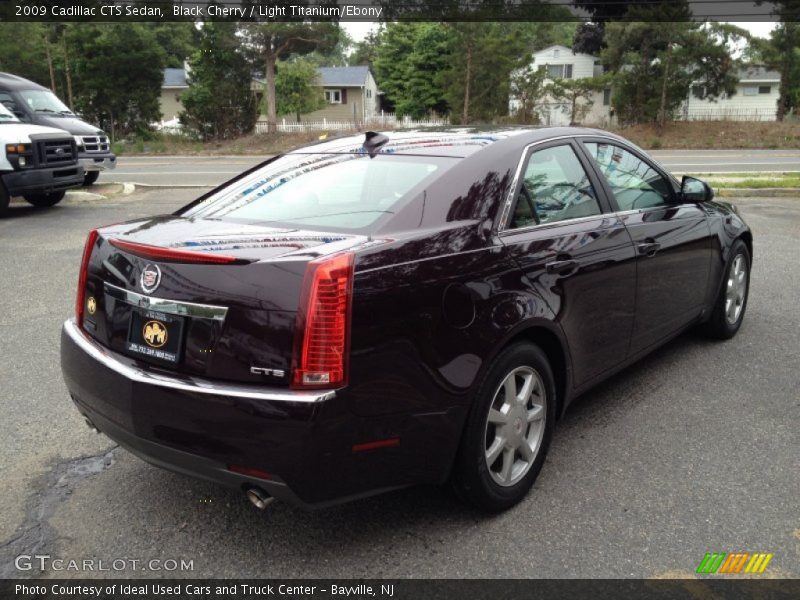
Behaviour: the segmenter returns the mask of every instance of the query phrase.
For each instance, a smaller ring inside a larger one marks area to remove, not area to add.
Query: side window
[[[523,179],[518,191],[510,228],[517,228],[537,224],[543,224],[600,214],[601,210],[595,192],[583,167],[574,151],[570,145],[560,145],[537,151],[531,154],[523,170]]]
[[[668,205],[672,197],[670,182],[653,169],[650,165],[622,147],[611,144],[591,142],[584,145],[597,164],[600,172],[607,180],[621,211]]]

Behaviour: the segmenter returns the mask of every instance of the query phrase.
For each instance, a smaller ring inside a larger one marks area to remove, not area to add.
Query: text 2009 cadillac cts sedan
[[[523,498],[542,467],[555,423],[573,397],[695,324],[714,336],[729,339],[739,329],[746,307],[752,249],[751,232],[731,205],[713,201],[710,188],[694,178],[679,183],[639,149],[619,137],[589,129],[553,128],[533,130],[380,134],[333,139],[270,159],[174,213],[90,231],[81,266],[75,318],[64,323],[61,365],[72,399],[90,424],[152,464],[242,489],[261,508],[275,497],[311,508],[414,484],[452,482],[461,497],[488,511],[504,510]]]

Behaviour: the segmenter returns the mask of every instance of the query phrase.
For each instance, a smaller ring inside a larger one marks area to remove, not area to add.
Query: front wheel
[[[65,197],[66,191],[60,191],[58,192],[54,192],[39,194],[30,194],[24,196],[25,200],[34,206],[42,208],[52,207],[61,201]]]
[[[523,499],[541,470],[551,438],[555,419],[555,386],[552,371],[546,356],[537,346],[529,343],[520,343],[509,347],[496,358],[480,386],[469,416],[453,474],[453,485],[460,496],[477,507],[488,512],[497,512],[508,509]]]
[[[731,258],[727,266],[724,279],[710,317],[705,326],[705,332],[711,337],[719,339],[728,339],[733,337],[738,331],[743,320],[747,304],[749,289],[751,258],[747,246],[742,240],[737,240],[731,250]]]
[[[99,177],[100,173],[99,171],[86,171],[85,174],[83,184],[85,186],[92,186],[96,182]]]

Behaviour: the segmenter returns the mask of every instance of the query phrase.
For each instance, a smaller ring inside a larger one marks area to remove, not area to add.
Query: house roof
[[[167,88],[189,88],[185,69],[181,68],[165,68],[162,87]]]
[[[780,73],[777,71],[768,69],[762,66],[752,66],[740,70],[737,75],[740,82],[773,82],[778,83],[780,80]]]
[[[593,55],[584,53],[576,52],[571,48],[558,44],[553,44],[537,51],[532,54],[535,56],[541,54],[549,50],[556,48],[560,50],[563,50],[570,55],[577,56],[584,56],[589,57],[595,60],[598,60],[598,57]]]
[[[318,70],[322,86],[360,87],[365,85],[367,81],[369,73],[369,66],[349,66],[347,67],[319,67]]]

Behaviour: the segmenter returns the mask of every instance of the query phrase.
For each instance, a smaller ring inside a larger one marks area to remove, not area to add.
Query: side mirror
[[[684,202],[693,202],[697,203],[709,201],[713,199],[714,195],[713,189],[704,181],[688,176],[683,176],[681,183],[681,197]]]

